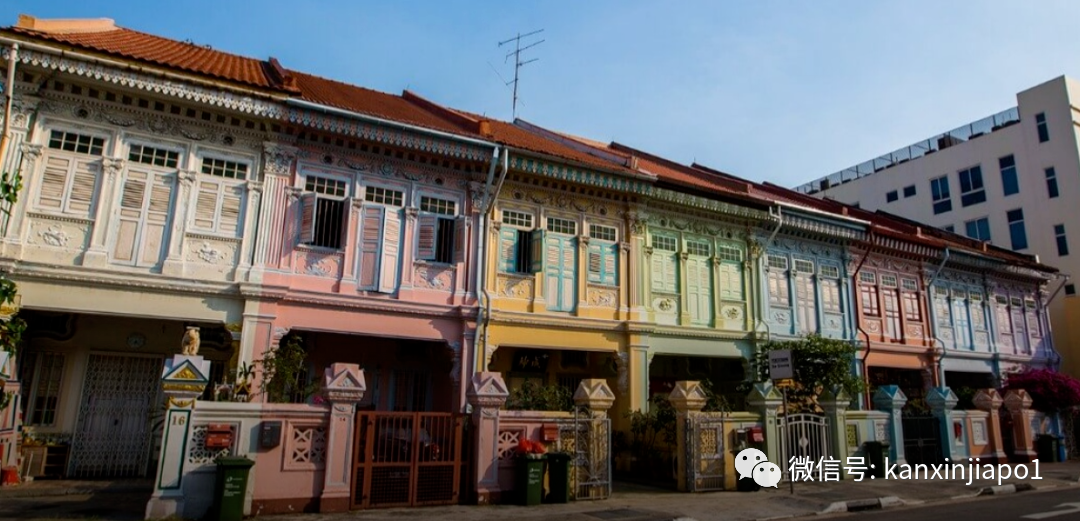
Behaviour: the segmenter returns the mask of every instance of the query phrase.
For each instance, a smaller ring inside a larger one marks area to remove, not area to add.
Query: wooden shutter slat
[[[422,260],[434,260],[436,253],[436,237],[438,222],[437,216],[429,214],[423,214],[418,217],[417,222],[417,234],[418,238],[417,257]]]
[[[359,285],[362,290],[373,290],[377,288],[379,277],[379,266],[380,258],[379,253],[381,244],[384,208],[380,206],[364,206],[361,213],[360,250],[360,278]]]
[[[316,214],[318,199],[317,194],[309,192],[301,195],[299,203],[301,212],[299,242],[302,244],[309,244],[314,242],[316,222]]]
[[[392,293],[396,291],[398,284],[401,226],[400,211],[388,209],[384,214],[384,220],[379,282],[379,292],[386,293]]]

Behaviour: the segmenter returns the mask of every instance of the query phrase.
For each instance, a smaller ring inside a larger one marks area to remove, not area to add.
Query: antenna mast
[[[541,40],[521,48],[521,43],[522,39],[543,32],[544,28],[525,34],[518,33],[516,37],[499,42],[498,46],[500,47],[511,42],[515,42],[515,47],[513,51],[507,53],[504,59],[504,63],[512,56],[515,58],[514,79],[506,84],[508,85],[513,84],[513,100],[512,109],[513,117],[516,118],[516,108],[518,97],[519,69],[525,65],[540,60],[536,58],[529,60],[521,61],[521,53],[526,50],[541,44],[547,40]]]

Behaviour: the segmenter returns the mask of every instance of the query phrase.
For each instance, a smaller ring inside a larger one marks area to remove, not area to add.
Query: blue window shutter
[[[604,247],[594,240],[588,247],[587,269],[588,273],[587,278],[588,282],[597,283],[602,283],[603,275]]]
[[[517,248],[518,230],[505,227],[500,230],[499,251],[499,264],[502,272],[511,273],[516,272],[517,264]]]

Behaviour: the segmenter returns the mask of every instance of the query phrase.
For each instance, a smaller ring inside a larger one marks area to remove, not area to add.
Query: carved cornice
[[[280,304],[299,304],[332,308],[342,308],[378,312],[393,313],[445,319],[464,320],[475,320],[476,312],[475,308],[469,307],[432,304],[418,302],[371,298],[360,295],[352,296],[306,292],[290,291],[281,300]]]
[[[150,291],[187,296],[208,296],[229,297],[240,296],[236,283],[225,282],[201,281],[115,271],[105,271],[82,267],[58,268],[54,266],[37,264],[26,261],[20,261],[12,267],[11,274],[13,278],[49,283],[53,282],[60,283],[64,286],[74,286],[101,287],[112,289]]]
[[[748,341],[754,339],[752,332],[709,329],[697,327],[668,326],[645,322],[627,322],[626,327],[627,332],[647,334],[651,336],[686,338],[715,339],[720,340]]]
[[[650,182],[634,179],[630,179],[628,175],[621,175],[604,173],[562,163],[556,163],[531,157],[526,157],[512,153],[509,163],[511,169],[536,175],[580,184],[593,186],[616,192],[624,192],[643,195],[651,193],[653,189]]]
[[[624,321],[589,318],[585,317],[568,317],[548,316],[538,313],[519,312],[502,310],[493,310],[491,316],[492,323],[507,325],[523,325],[552,328],[563,330],[602,331],[610,331],[614,328],[623,329]]]

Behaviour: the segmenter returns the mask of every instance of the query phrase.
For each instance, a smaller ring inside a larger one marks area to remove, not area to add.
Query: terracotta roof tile
[[[264,61],[220,51],[205,47],[118,27],[114,30],[95,32],[44,32],[13,26],[5,29],[11,32],[73,46],[78,48],[163,66],[261,88],[277,88],[266,70]]]

